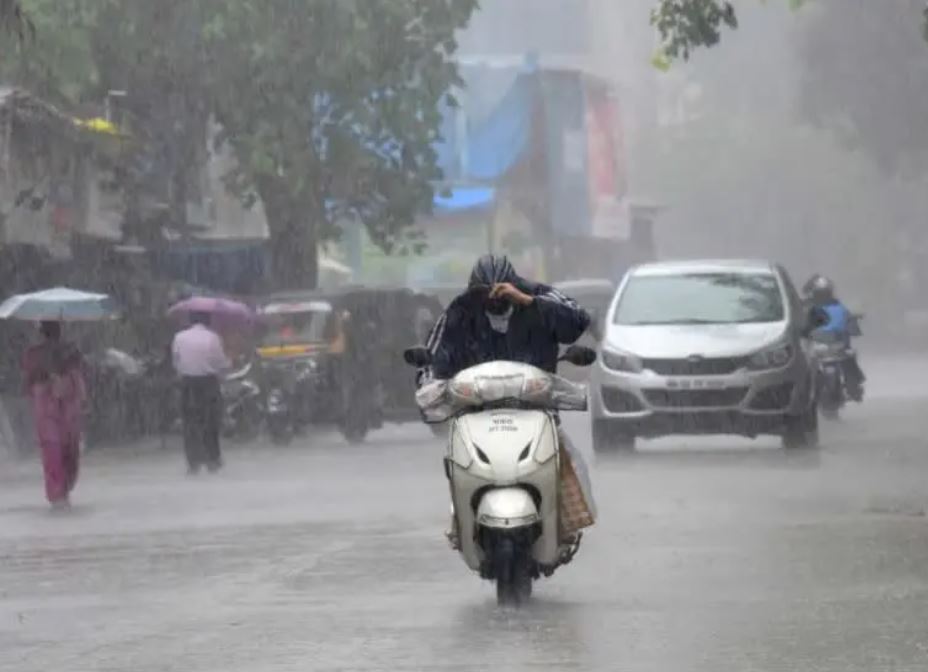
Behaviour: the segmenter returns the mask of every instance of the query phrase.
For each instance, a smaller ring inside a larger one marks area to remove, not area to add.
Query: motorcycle
[[[260,431],[262,415],[261,396],[261,390],[251,376],[253,366],[250,362],[238,370],[227,375],[222,382],[222,394],[224,405],[222,432],[224,437],[244,441],[250,441],[257,437]]]
[[[278,363],[264,365],[266,386],[265,407],[265,419],[267,430],[271,439],[275,444],[284,445],[289,444],[294,435],[292,392],[292,381],[285,367]]]
[[[863,380],[849,382],[847,373],[849,363],[857,357],[856,351],[848,345],[847,337],[828,331],[816,330],[810,334],[811,354],[816,366],[817,376],[816,388],[819,400],[819,405],[822,415],[829,419],[837,419],[841,411],[850,400],[861,402],[863,394]],[[850,337],[858,337],[862,335],[860,324],[864,317],[861,313],[852,313],[847,332]],[[823,323],[827,323],[827,317]]]
[[[264,366],[267,389],[265,401],[265,415],[268,432],[273,442],[282,445],[290,443],[296,434],[303,430],[310,422],[312,398],[318,383],[317,379],[318,365],[313,358],[302,358],[269,362],[265,362]]]
[[[812,334],[812,351],[817,369],[817,390],[820,410],[823,416],[829,419],[836,419],[848,401],[845,361],[849,358],[855,356],[853,351],[849,349],[843,340],[828,332]]]
[[[572,560],[580,540],[560,538],[560,497],[561,458],[557,410],[587,410],[587,388],[523,363],[496,361],[468,368],[449,381],[438,380],[425,383],[416,394],[417,403],[427,423],[451,422],[444,466],[451,490],[452,510],[459,540],[458,549],[466,565],[485,579],[495,581],[498,604],[519,605],[531,596],[533,582]],[[592,349],[574,345],[560,358],[576,366],[590,366],[597,356]],[[430,364],[430,352],[424,348],[412,348],[403,354],[407,363],[420,369]]]

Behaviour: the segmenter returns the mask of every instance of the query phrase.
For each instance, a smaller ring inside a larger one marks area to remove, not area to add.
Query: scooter
[[[449,441],[444,464],[450,487],[454,521],[458,534],[460,553],[466,565],[483,578],[496,582],[497,602],[502,605],[519,605],[530,597],[534,580],[552,575],[557,568],[571,561],[579,545],[579,536],[571,540],[561,539],[559,490],[561,461],[557,414],[558,410],[587,410],[587,388],[525,364],[499,361],[479,365],[458,373],[451,381],[428,381],[417,391],[417,402],[427,423],[441,423],[450,419]],[[590,366],[597,357],[591,348],[571,346],[561,359],[577,366]],[[430,364],[430,352],[424,348],[413,348],[403,353],[407,363],[420,369]]]

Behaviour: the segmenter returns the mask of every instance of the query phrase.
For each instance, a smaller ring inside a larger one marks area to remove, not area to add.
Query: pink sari
[[[51,503],[66,502],[76,483],[78,474],[83,403],[86,397],[85,383],[81,369],[81,358],[79,352],[71,345],[66,343],[44,342],[29,349],[25,354],[23,362],[24,379],[31,401],[36,432],[41,449],[45,480],[46,496]]]

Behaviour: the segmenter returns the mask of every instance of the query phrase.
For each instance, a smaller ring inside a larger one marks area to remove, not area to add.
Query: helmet
[[[832,301],[835,295],[833,282],[828,278],[824,276],[818,276],[809,283],[809,292],[813,300],[817,303]]]
[[[470,290],[485,291],[500,283],[515,282],[518,278],[514,268],[506,256],[487,254],[479,258],[472,269],[468,285]],[[492,314],[499,315],[505,314],[510,309],[510,305],[507,301],[498,299],[486,299],[486,311]]]

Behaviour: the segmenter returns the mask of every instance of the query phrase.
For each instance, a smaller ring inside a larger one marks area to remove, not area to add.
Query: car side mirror
[[[407,349],[404,351],[403,356],[406,363],[417,368],[422,368],[430,365],[432,361],[431,353],[427,348],[419,346]]]
[[[596,361],[597,357],[596,351],[589,347],[577,345],[571,345],[560,358],[560,361],[565,361],[575,366],[582,367],[590,366]]]

